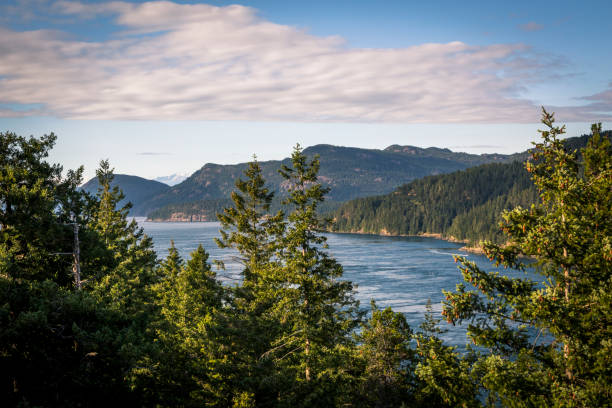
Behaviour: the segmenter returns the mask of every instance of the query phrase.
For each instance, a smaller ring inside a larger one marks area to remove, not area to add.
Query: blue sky
[[[536,139],[540,104],[556,112],[559,121],[568,124],[568,135],[587,133],[591,121],[602,121],[608,128],[612,115],[612,49],[606,27],[612,19],[612,5],[603,1],[458,2],[366,1],[248,1],[237,3],[222,1],[140,2],[13,0],[0,5],[0,48],[4,57],[0,65],[0,129],[36,135],[53,131],[60,137],[51,158],[70,169],[84,163],[89,178],[100,159],[109,157],[117,172],[151,177],[194,171],[207,162],[234,163],[248,160],[254,152],[262,160],[286,157],[296,142],[306,146],[319,142],[381,149],[393,143],[443,147],[470,152],[512,152],[525,149]]]

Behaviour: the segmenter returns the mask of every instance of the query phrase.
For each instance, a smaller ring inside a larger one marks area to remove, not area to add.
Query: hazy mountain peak
[[[190,174],[186,173],[177,173],[170,175],[166,176],[162,176],[152,179],[155,181],[157,181],[165,184],[169,186],[173,186],[178,184],[188,178]]]

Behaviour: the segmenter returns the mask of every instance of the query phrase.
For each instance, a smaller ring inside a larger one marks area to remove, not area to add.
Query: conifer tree
[[[0,133],[0,273],[8,277],[40,280],[51,279],[62,285],[71,285],[70,259],[60,253],[72,251],[72,229],[63,224],[67,220],[61,216],[61,204],[66,199],[75,178],[80,174],[72,173],[70,180],[62,180],[62,166],[49,164],[45,160],[56,141],[56,137],[53,133],[37,138],[26,138],[10,132]]]
[[[224,373],[228,371],[224,362],[225,347],[217,333],[224,320],[221,316],[224,290],[207,260],[209,256],[201,245],[192,253],[186,265],[172,242],[167,258],[162,261],[160,266],[162,279],[157,288],[162,319],[157,325],[157,338],[161,344],[162,350],[157,356],[159,362],[155,381],[163,391],[159,393],[166,405],[197,406],[204,404],[210,406],[226,406],[228,390]]]
[[[323,384],[330,378],[335,377],[342,368],[337,359],[338,354],[343,346],[350,342],[349,334],[358,322],[358,303],[354,300],[352,283],[341,280],[342,266],[324,251],[326,239],[320,232],[326,225],[318,217],[317,210],[327,191],[317,180],[319,165],[318,157],[308,161],[298,144],[292,155],[292,167],[283,165],[279,173],[287,180],[289,196],[283,202],[292,209],[288,217],[287,229],[280,241],[278,257],[282,264],[282,296],[274,311],[284,327],[284,335],[273,344],[274,348],[270,352],[280,364],[295,371],[297,385],[304,382],[311,395],[300,400],[301,404],[315,403],[322,404],[325,398],[333,398],[334,393]]]
[[[477,382],[472,376],[470,372],[473,356],[469,348],[463,356],[458,353],[455,347],[445,345],[439,337],[447,331],[439,327],[440,319],[435,318],[430,300],[427,301],[424,319],[418,331],[412,336],[416,343],[414,359],[411,363],[414,370],[412,374],[414,382],[413,388],[412,405],[420,407],[477,407],[482,406],[478,400],[479,387]]]
[[[274,382],[265,379],[274,376],[270,360],[260,358],[270,347],[270,343],[278,332],[278,323],[268,311],[276,304],[278,292],[274,273],[279,267],[273,258],[278,236],[282,233],[284,226],[282,210],[271,216],[270,207],[274,194],[266,186],[259,163],[254,159],[244,172],[245,179],[237,179],[235,183],[236,189],[231,195],[233,206],[224,209],[223,213],[217,215],[222,225],[221,238],[215,240],[220,248],[236,248],[242,268],[242,280],[235,286],[231,288],[231,315],[225,316],[226,320],[225,329],[222,335],[235,348],[231,354],[236,373],[236,382],[234,392],[238,401],[243,401],[252,397],[260,401],[275,397]]]
[[[359,405],[390,407],[405,404],[413,405],[414,365],[414,352],[410,346],[412,332],[403,314],[394,312],[390,307],[380,310],[372,300],[371,305],[371,318],[362,324],[361,330],[357,336],[357,353],[365,363],[359,391],[360,398]]]
[[[261,168],[255,157],[244,172],[245,180],[238,178],[235,183],[237,191],[231,192],[232,207],[225,208],[223,213],[216,214],[222,226],[221,232],[221,239],[215,239],[220,248],[234,248],[240,253],[240,260],[243,265],[243,286],[248,286],[257,283],[258,276],[269,263],[274,252],[274,238],[280,231],[283,214],[279,211],[274,217],[270,213],[270,206],[275,194],[266,187]]]
[[[75,291],[70,271],[72,262],[73,228],[69,223],[77,222],[84,231],[84,236],[96,236],[87,232],[87,198],[77,188],[82,179],[82,168],[70,172],[63,179],[61,166],[48,164],[45,160],[56,139],[53,134],[39,138],[24,138],[11,133],[0,133],[0,306],[0,393],[6,406],[103,406],[134,403],[137,399],[126,383],[124,375],[133,367],[126,351],[130,348],[130,338],[125,335],[131,323],[123,314],[108,308],[89,291]]]
[[[610,328],[612,324],[612,152],[608,138],[600,138],[600,125],[592,126],[593,135],[579,160],[578,152],[567,152],[559,138],[565,128],[554,126],[554,116],[544,111],[542,121],[547,129],[541,132],[543,142],[536,144],[532,161],[526,165],[539,191],[542,203],[529,209],[518,208],[503,215],[502,228],[508,233],[509,245],[503,248],[489,243],[484,245],[486,254],[498,265],[524,270],[529,266],[544,278],[542,284],[523,278],[513,278],[485,271],[464,259],[460,259],[464,278],[475,290],[459,284],[456,292],[448,293],[444,313],[450,323],[469,321],[469,335],[476,344],[489,350],[474,363],[473,373],[479,377],[491,400],[499,400],[507,406],[551,406],[588,407],[609,405],[612,398],[609,386],[612,382]],[[531,257],[536,261],[528,265],[521,256]]]
[[[106,275],[106,270],[123,265],[128,269],[151,268],[155,266],[157,257],[153,249],[153,243],[150,237],[146,236],[135,220],[128,221],[129,211],[132,205],[128,203],[119,209],[118,203],[126,197],[117,185],[113,186],[114,174],[114,169],[110,168],[109,160],[102,160],[99,167],[96,171],[99,186],[96,200],[92,204],[90,222],[90,228],[98,234],[105,247],[100,256],[103,260],[103,264],[98,266],[101,276]]]

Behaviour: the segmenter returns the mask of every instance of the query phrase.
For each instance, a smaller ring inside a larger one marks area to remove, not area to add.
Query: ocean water
[[[422,322],[427,300],[431,300],[435,316],[441,318],[443,290],[454,290],[455,286],[463,281],[459,270],[453,259],[453,255],[461,255],[488,270],[495,269],[485,256],[460,251],[462,245],[433,238],[419,237],[396,237],[350,234],[331,234],[327,234],[329,248],[326,250],[344,266],[343,278],[353,282],[357,289],[356,297],[364,308],[369,308],[370,300],[374,299],[379,307],[391,306],[395,311],[403,312],[413,330]],[[219,278],[229,285],[239,281],[241,267],[234,251],[218,248],[214,241],[219,235],[220,224],[215,222],[199,223],[151,223],[140,219],[139,223],[153,240],[159,257],[166,257],[171,240],[185,259],[201,243],[210,255],[210,259],[216,259],[225,262],[226,270],[217,271]],[[449,330],[442,336],[447,344],[463,347],[467,341],[465,327],[453,326],[441,320],[440,327]],[[502,270],[507,274],[523,274],[519,272]]]

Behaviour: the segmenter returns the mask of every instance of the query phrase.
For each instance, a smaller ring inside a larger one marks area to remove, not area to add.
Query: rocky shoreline
[[[395,234],[389,233],[386,229],[382,229],[379,233],[366,232],[362,230],[356,231],[327,231],[330,232],[340,234],[353,234],[372,235],[381,236],[404,237],[422,237],[433,238],[443,240],[449,242],[458,243],[469,244],[469,241],[465,240],[460,240],[452,236],[448,237],[440,233],[432,233],[410,234]],[[477,245],[475,246],[470,246],[466,245],[458,249],[467,252],[481,255],[485,253],[484,252],[483,248]]]

